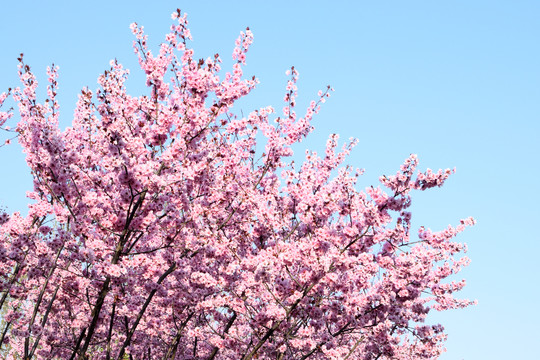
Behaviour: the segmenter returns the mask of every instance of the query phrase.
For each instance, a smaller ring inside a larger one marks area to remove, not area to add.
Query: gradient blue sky
[[[178,7],[188,13],[196,57],[206,58],[219,51],[227,67],[237,34],[249,25],[256,37],[248,56],[247,75],[255,74],[262,84],[235,109],[246,112],[269,104],[281,109],[287,70],[293,64],[300,72],[299,101],[301,108],[329,83],[336,89],[315,120],[316,131],[298,147],[301,156],[304,147],[321,151],[330,132],[361,140],[347,162],[366,170],[359,187],[377,184],[378,175],[393,173],[411,152],[419,155],[421,168],[457,167],[457,173],[441,188],[417,194],[413,199],[413,223],[439,230],[468,216],[474,216],[479,223],[459,237],[468,244],[472,263],[462,274],[469,283],[461,296],[479,299],[478,307],[431,315],[431,321],[443,323],[449,334],[448,351],[441,359],[537,359],[540,339],[539,203],[540,107],[540,1],[343,1],[334,3],[314,1],[106,1],[12,1],[2,4],[0,14],[0,92],[17,85],[16,58],[21,51],[43,85],[46,80],[45,67],[52,62],[60,66],[61,127],[69,126],[77,94],[84,85],[95,89],[97,76],[107,68],[110,59],[116,58],[134,73],[127,85],[136,93],[141,93],[143,76],[137,69],[129,25],[133,20],[144,26],[156,50],[171,22],[170,14]],[[12,211],[25,211],[25,191],[31,189],[31,179],[17,144],[0,148],[3,173],[0,180],[0,203]]]

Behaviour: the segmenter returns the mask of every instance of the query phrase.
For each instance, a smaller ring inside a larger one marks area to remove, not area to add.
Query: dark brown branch
[[[0,339],[0,349],[1,349],[6,333],[7,335],[8,330],[11,325],[11,321],[10,321],[6,323],[4,330]]]
[[[169,347],[165,356],[163,359],[165,360],[170,359],[175,359],[177,350],[178,348],[179,342],[183,334],[183,331],[194,314],[194,312],[193,312],[188,315],[188,316],[186,320],[182,323],[180,328],[178,329],[173,341]]]
[[[133,336],[138,325],[157,290],[158,289],[153,289],[148,296],[136,319],[127,335],[127,336],[124,342],[117,358],[118,360],[122,360],[124,356],[126,347],[130,345]],[[176,263],[173,263],[165,273],[161,275],[157,282],[158,286],[162,283],[168,275],[172,273],[176,268]]]
[[[237,317],[237,313],[233,310],[233,315],[229,320],[225,328],[222,336],[220,337],[224,338],[227,333],[232,326]],[[219,348],[215,346],[214,347],[208,359],[209,360],[213,360],[219,351]]]
[[[107,276],[103,284],[92,312],[92,320],[87,333],[85,341],[78,358],[80,360],[84,360],[98,321],[100,312],[110,288],[111,277]],[[125,225],[116,247],[111,264],[115,265],[118,263],[126,242],[130,234],[129,226],[137,211],[143,203],[147,190],[145,189],[140,193],[136,203],[132,206],[134,195],[132,197]],[[83,331],[86,331],[86,327]],[[74,356],[75,350],[72,356]]]
[[[84,328],[81,333],[77,341],[76,345],[72,354],[70,358],[70,360],[74,360],[77,354],[79,348],[86,333],[87,328]]]
[[[288,320],[289,317],[303,299],[315,286],[318,282],[317,280],[309,286],[309,287],[305,289],[301,298],[297,299],[293,305],[287,310],[285,318],[275,323],[258,342],[252,351],[245,355],[241,360],[249,360],[253,359],[256,353],[273,334],[278,327],[284,322],[282,321]]]
[[[5,301],[9,293],[9,287],[16,281],[17,277],[18,274],[21,268],[20,262],[19,264],[18,262],[11,277],[9,281],[9,285],[8,287],[4,292],[0,301],[0,310],[2,309]]]
[[[63,249],[62,246],[57,252],[53,265],[46,277],[45,281],[34,306],[34,310],[30,321],[28,325],[28,329],[29,335],[25,338],[24,349],[24,354],[25,352],[24,359],[33,357],[29,354],[30,342],[30,334],[32,326],[33,326],[42,301],[50,279],[56,269],[58,259]],[[58,290],[58,286],[55,292],[53,298],[54,299]]]
[[[117,298],[115,296],[115,299],[113,303],[112,308],[110,320],[108,333],[107,340],[107,348],[106,359],[108,360],[110,359],[111,347],[112,329],[113,329],[115,313],[116,305]]]
[[[94,333],[99,318],[99,314],[104,303],[105,298],[107,295],[110,289],[109,285],[111,280],[109,276],[107,276],[99,294],[95,305],[92,311],[92,320],[90,325],[88,329],[88,333],[86,337],[85,341],[78,358],[80,360],[86,360],[86,352],[90,344],[91,339]],[[83,331],[83,334],[86,330],[86,327]]]
[[[41,327],[43,328],[47,321],[50,312],[52,308],[52,305],[55,299],[57,294],[60,287],[60,285],[58,285],[55,290],[51,299],[49,302],[48,306],[44,315],[41,322]],[[29,355],[29,359],[33,357],[34,354],[37,349],[39,343],[42,336],[42,332],[36,339],[34,342],[32,349]]]

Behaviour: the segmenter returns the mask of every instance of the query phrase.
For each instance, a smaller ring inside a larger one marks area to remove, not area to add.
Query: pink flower
[[[323,153],[307,151],[304,162],[293,162],[294,148],[314,129],[311,121],[333,89],[318,92],[303,114],[297,114],[297,69],[288,69],[282,116],[269,106],[249,112],[235,112],[241,100],[259,83],[255,77],[243,78],[246,55],[254,37],[248,27],[235,41],[232,70],[220,75],[220,56],[198,61],[187,40],[191,38],[186,16],[178,11],[170,16],[176,20],[156,54],[149,50],[143,28],[134,23],[129,26],[135,37],[134,47],[149,90],[142,96],[129,94],[125,84],[130,73],[113,59],[109,70],[98,78],[99,90],[84,89],[78,97],[72,125],[64,131],[59,128],[56,96],[58,67],[48,68],[47,102],[37,101],[37,80],[21,57],[18,69],[22,87],[0,96],[0,106],[10,95],[19,107],[18,138],[35,181],[27,216],[0,214],[0,289],[7,294],[4,320],[13,323],[6,331],[11,348],[22,354],[39,342],[34,358],[62,358],[113,355],[117,358],[169,358],[176,350],[176,358],[265,359],[281,357],[285,360],[304,358],[354,359],[383,357],[404,359],[435,358],[443,351],[443,327],[427,325],[429,309],[456,309],[475,303],[454,297],[466,282],[446,280],[469,264],[465,245],[454,241],[457,234],[475,222],[471,217],[437,232],[421,226],[416,237],[410,235],[412,193],[443,185],[453,170],[417,172],[418,158],[412,153],[394,174],[379,178],[388,191],[375,186],[359,192],[355,182],[362,171],[342,165],[358,140],[350,139],[341,145],[337,134],[330,135]],[[0,112],[0,124],[11,118],[11,113]]]

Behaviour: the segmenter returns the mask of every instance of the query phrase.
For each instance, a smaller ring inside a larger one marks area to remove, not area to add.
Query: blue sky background
[[[458,168],[444,187],[413,195],[413,225],[439,230],[470,215],[479,221],[458,238],[468,243],[472,264],[461,273],[469,282],[461,296],[479,299],[477,307],[430,315],[433,322],[442,322],[449,334],[448,351],[441,359],[540,359],[537,345],[540,341],[540,259],[539,212],[540,98],[540,1],[343,1],[334,3],[314,1],[153,1],[86,1],[6,2],[0,12],[0,91],[18,85],[16,59],[21,51],[43,85],[46,81],[45,67],[53,62],[60,66],[61,127],[69,126],[78,92],[83,86],[97,88],[96,77],[107,68],[110,59],[116,58],[133,72],[128,85],[136,95],[142,92],[143,78],[134,55],[129,24],[134,21],[145,27],[155,50],[171,24],[170,14],[178,7],[188,13],[196,57],[204,58],[220,52],[226,70],[232,62],[230,56],[238,33],[249,25],[256,37],[249,54],[246,75],[256,75],[262,84],[235,109],[244,113],[269,104],[281,109],[287,70],[292,64],[299,70],[299,109],[304,108],[320,89],[330,83],[336,90],[315,120],[316,131],[297,148],[301,157],[305,148],[322,151],[328,135],[335,132],[344,138],[357,137],[360,141],[347,163],[367,170],[358,187],[376,185],[379,175],[393,173],[410,153],[418,154],[421,168]],[[25,192],[33,186],[18,145],[1,147],[0,203],[12,211],[25,211]]]

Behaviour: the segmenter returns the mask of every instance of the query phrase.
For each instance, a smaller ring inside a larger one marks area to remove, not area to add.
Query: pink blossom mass
[[[307,151],[302,165],[292,161],[293,147],[313,130],[312,119],[333,90],[326,86],[305,110],[296,108],[298,69],[289,69],[282,111],[268,106],[244,115],[236,113],[233,105],[256,87],[258,79],[245,76],[246,55],[254,37],[249,28],[240,33],[232,53],[233,69],[222,75],[220,55],[205,59],[194,59],[186,15],[179,10],[172,15],[174,23],[157,52],[151,51],[142,26],[131,24],[135,53],[146,77],[147,95],[130,96],[125,85],[130,72],[114,59],[98,80],[100,88],[81,90],[71,127],[59,130],[58,67],[49,66],[46,100],[41,103],[36,95],[37,79],[20,54],[19,75],[22,85],[0,95],[0,106],[10,97],[18,106],[18,116],[11,110],[0,111],[0,126],[5,128],[16,116],[20,121],[11,125],[35,180],[27,215],[0,213],[0,354],[7,359],[278,359],[362,359],[436,359],[444,350],[444,326],[430,323],[429,312],[467,307],[475,302],[453,297],[466,283],[454,277],[469,262],[464,244],[453,241],[457,234],[475,222],[471,217],[440,231],[411,228],[411,193],[441,186],[454,170],[419,171],[417,155],[410,155],[395,174],[380,177],[381,185],[358,190],[355,183],[362,172],[344,163],[357,141],[352,139],[341,144],[337,134],[330,135],[323,154]]]

